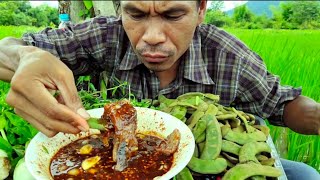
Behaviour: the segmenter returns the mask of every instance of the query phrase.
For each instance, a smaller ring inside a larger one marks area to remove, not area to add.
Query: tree
[[[319,26],[320,8],[320,3],[316,1],[298,1],[294,2],[290,2],[280,4],[283,20],[284,20],[286,24],[291,24],[291,26],[302,28],[311,28],[314,26]]]
[[[48,25],[53,24],[57,25],[58,23],[58,14],[57,9],[50,7],[47,5],[42,5],[38,7],[32,8],[29,1],[0,1],[0,25],[13,25],[18,26],[22,25],[41,26],[50,26]]]
[[[210,4],[209,8],[208,9],[212,11],[222,11],[222,9],[224,6],[224,2],[222,1],[212,1]]]
[[[292,11],[293,11],[292,16],[293,20],[299,24],[301,24],[305,23],[310,24],[312,20],[313,21],[317,21],[319,19],[320,15],[320,3],[316,1],[296,1],[298,2],[293,2]]]
[[[226,25],[230,25],[231,24],[230,19],[222,10],[222,9],[224,6],[224,2],[222,1],[212,1],[206,13],[205,19],[205,23],[212,24],[218,27],[222,27]]]
[[[234,12],[233,17],[236,22],[251,22],[254,15],[253,14],[247,7],[246,5],[242,5],[237,7],[234,9]]]

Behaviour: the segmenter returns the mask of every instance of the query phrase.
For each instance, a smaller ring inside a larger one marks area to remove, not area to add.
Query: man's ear
[[[198,14],[199,15],[198,18],[198,25],[202,23],[204,19],[206,11],[207,1],[208,0],[201,0],[199,5],[199,9]]]

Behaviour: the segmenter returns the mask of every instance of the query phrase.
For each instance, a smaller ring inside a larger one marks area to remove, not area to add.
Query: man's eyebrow
[[[188,10],[184,6],[181,6],[177,7],[172,7],[168,9],[163,11],[163,12],[160,13],[162,14],[167,14],[183,12],[187,12]],[[124,10],[127,11],[137,13],[145,13],[144,11],[138,8],[132,4],[125,4],[123,7]]]
[[[136,7],[132,4],[127,4],[123,6],[124,11],[127,11],[135,13],[144,13],[144,12]]]
[[[184,13],[188,11],[186,8],[182,7],[173,7],[169,8],[169,9],[162,12],[161,14],[169,14],[183,12]]]

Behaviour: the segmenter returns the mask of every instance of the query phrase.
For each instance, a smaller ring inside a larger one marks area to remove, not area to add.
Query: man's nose
[[[142,37],[142,40],[148,44],[151,45],[156,45],[160,43],[162,43],[166,41],[166,37],[163,26],[163,22],[159,22],[158,20],[150,20],[150,22],[146,24],[146,29]]]

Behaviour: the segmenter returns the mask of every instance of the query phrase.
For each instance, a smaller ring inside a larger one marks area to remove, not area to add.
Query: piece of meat
[[[113,142],[114,147],[113,148],[113,159],[116,163],[115,170],[120,171],[124,170],[128,166],[128,161],[131,157],[135,155],[138,148],[138,142],[135,136],[136,131],[137,127],[137,113],[134,107],[126,100],[122,100],[116,102],[105,105],[104,109],[104,113],[102,119],[106,120],[107,124],[111,125],[108,122],[112,123],[114,129]]]
[[[177,149],[178,148],[181,137],[181,135],[178,129],[175,129],[172,133],[168,135],[166,139],[160,143],[156,150],[162,152],[167,155],[173,154]]]

